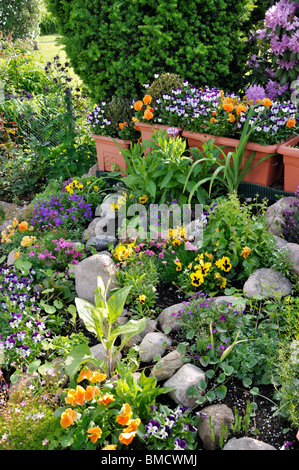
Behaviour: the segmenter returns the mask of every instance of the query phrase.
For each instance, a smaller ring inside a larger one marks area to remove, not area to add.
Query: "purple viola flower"
[[[174,445],[174,450],[183,450],[185,449],[187,444],[185,440],[180,440],[182,439],[178,438],[174,441],[175,447]]]
[[[145,426],[145,428],[147,431],[147,433],[151,435],[155,433],[159,430],[161,426],[160,423],[152,419],[152,420],[148,421],[150,422]]]

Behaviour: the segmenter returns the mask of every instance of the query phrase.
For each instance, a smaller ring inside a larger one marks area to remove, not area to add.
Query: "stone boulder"
[[[171,340],[167,336],[162,333],[158,332],[154,332],[150,333],[147,333],[142,340],[140,344],[139,349],[140,361],[146,363],[151,362],[156,354],[161,356],[165,355],[167,349],[171,344]]]
[[[267,223],[267,227],[270,232],[277,236],[281,236],[282,230],[280,225],[283,220],[283,212],[291,207],[291,204],[297,200],[293,195],[288,197],[284,197],[280,199],[276,202],[267,208],[265,216]]]
[[[231,425],[234,421],[234,414],[232,410],[226,405],[222,404],[217,404],[215,405],[211,405],[204,408],[200,411],[201,417],[197,427],[199,437],[202,441],[204,450],[215,450],[219,447],[219,443],[221,436],[221,432],[222,424],[226,426],[229,431]],[[212,438],[212,434],[209,417],[211,417],[212,427],[214,435],[214,439]]]
[[[117,239],[115,237],[104,234],[105,235],[99,235],[93,236],[89,238],[86,244],[86,251],[89,252],[91,247],[93,247],[99,252],[101,252],[108,249],[108,245],[112,244],[114,247],[117,243]]]
[[[246,281],[243,286],[243,292],[246,297],[251,298],[256,295],[261,295],[265,297],[274,297],[276,294],[285,296],[290,294],[292,289],[292,283],[281,273],[270,268],[260,268],[255,271]]]
[[[168,329],[173,330],[171,329],[176,329],[179,325],[179,319],[177,315],[180,311],[181,310],[185,308],[186,304],[186,302],[181,302],[183,303],[176,304],[170,307],[168,307],[162,310],[158,317],[158,320],[161,330],[164,331]]]
[[[198,367],[190,363],[186,363],[169,379],[165,382],[164,382],[163,386],[169,387],[173,387],[175,390],[168,392],[168,394],[174,402],[185,407],[193,409],[197,406],[197,397],[189,397],[187,391],[190,386],[198,386],[198,383],[202,380],[207,382],[207,378],[204,372]],[[198,389],[200,397],[205,391]]]
[[[182,356],[177,350],[173,350],[165,356],[159,361],[154,366],[151,371],[150,375],[155,377],[159,381],[170,379],[175,373],[179,369],[184,365],[184,361]]]
[[[141,342],[144,337],[149,333],[153,333],[157,328],[157,321],[153,319],[147,318],[146,322],[146,326],[144,330],[138,334],[130,338],[124,346],[123,350],[125,351],[123,352],[128,352],[130,348],[140,345]]]
[[[292,270],[298,277],[299,275],[299,244],[293,243],[287,243],[285,246],[289,253],[290,259],[291,264],[292,262]]]
[[[263,450],[261,451],[268,450],[277,450],[276,448],[262,441],[248,437],[243,437],[238,439],[234,437],[233,437],[224,445],[223,450],[239,450],[237,451],[244,450],[250,451]]]
[[[99,276],[101,277],[105,285],[106,286],[109,279],[111,279],[108,289],[108,294],[113,288],[117,287],[116,268],[115,264],[110,256],[105,253],[99,253],[86,258],[78,263],[75,267],[75,285],[77,296],[92,303],[95,301],[94,292],[97,287],[97,281]]]

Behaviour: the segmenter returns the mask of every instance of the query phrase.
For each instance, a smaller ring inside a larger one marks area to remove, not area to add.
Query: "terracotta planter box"
[[[140,128],[141,134],[141,139],[144,140],[152,140],[152,135],[153,135],[155,131],[159,131],[161,129],[168,131],[166,130],[172,127],[170,126],[155,124],[143,123],[139,122],[135,124],[135,125]],[[181,134],[182,130],[181,128],[177,128],[179,132],[176,136]],[[146,148],[145,153],[149,152]]]
[[[111,137],[105,136],[95,135],[91,135],[92,138],[94,138],[96,145],[98,164],[98,169],[101,171],[106,171],[110,172],[113,164],[118,165],[125,170],[126,168],[126,163],[118,147],[115,142],[119,144],[121,148],[126,149],[130,148],[131,141],[129,140],[114,139],[114,141]]]
[[[251,166],[253,166],[262,158],[270,154],[275,154],[259,164],[254,168],[244,177],[243,181],[257,184],[265,186],[270,186],[282,177],[283,163],[282,157],[277,150],[280,144],[269,145],[265,146],[252,142],[247,142],[245,149],[245,162],[254,150],[256,152]],[[239,143],[239,139],[234,139],[206,134],[199,134],[185,131],[181,134],[187,138],[189,147],[196,147],[202,150],[202,144],[210,139],[215,139],[214,146],[221,146],[222,150],[226,155],[230,152],[235,152]]]
[[[278,152],[283,156],[284,172],[284,190],[291,192],[296,192],[298,188],[299,184],[299,148],[294,148],[297,144],[299,147],[299,136],[296,136],[278,147]]]

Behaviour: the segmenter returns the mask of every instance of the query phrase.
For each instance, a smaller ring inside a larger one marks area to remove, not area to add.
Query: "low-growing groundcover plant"
[[[30,363],[47,351],[48,339],[50,338],[51,332],[47,323],[48,318],[41,315],[41,309],[38,302],[39,297],[39,293],[34,284],[34,271],[30,268],[25,275],[13,265],[5,267],[0,267],[1,291],[0,300],[1,310],[0,327],[1,325],[0,353],[2,368],[17,375],[28,367]]]

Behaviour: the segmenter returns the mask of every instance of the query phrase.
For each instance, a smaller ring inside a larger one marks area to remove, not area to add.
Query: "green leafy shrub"
[[[155,2],[151,0],[115,1],[94,1],[87,3],[81,0],[74,2],[67,2],[60,0],[49,0],[49,8],[57,18],[61,35],[74,70],[90,88],[97,101],[105,96],[129,96],[140,95],[143,84],[152,82],[154,73],[171,73],[178,74],[196,85],[208,84],[217,85],[230,89],[238,85],[245,65],[247,44],[243,39],[251,25],[249,5],[253,2],[233,1],[210,1],[196,0],[187,2],[176,0]]]
[[[1,6],[0,29],[5,35],[12,33],[13,37],[22,39],[28,37],[32,39],[38,37],[40,32],[39,26],[41,15],[41,0],[11,0],[7,1],[1,2]]]
[[[158,76],[152,83],[147,90],[147,94],[149,94],[153,99],[153,104],[157,98],[161,98],[163,95],[163,93],[169,93],[174,90],[183,86],[183,79],[177,74],[165,73]]]

